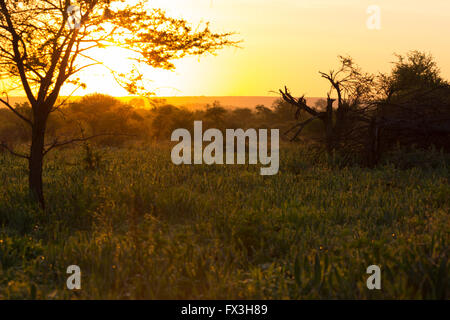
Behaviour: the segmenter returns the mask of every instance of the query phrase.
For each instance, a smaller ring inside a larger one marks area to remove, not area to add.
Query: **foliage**
[[[179,128],[192,129],[194,120],[202,120],[204,128],[218,128],[222,130],[229,128],[279,128],[283,130],[292,123],[291,117],[292,107],[286,103],[279,100],[269,107],[261,106],[257,109],[242,108],[226,109],[217,102],[212,106],[205,106],[205,108],[193,111],[183,107],[177,107],[163,103],[151,109],[146,109],[138,100],[134,99],[127,103],[123,102],[117,98],[101,94],[91,94],[68,103],[50,116],[46,140],[51,141],[63,136],[70,137],[78,136],[82,133],[89,136],[102,134],[115,133],[111,135],[101,136],[90,141],[91,145],[111,146],[118,147],[123,146],[130,142],[140,141],[144,143],[154,141],[170,141],[172,131]],[[9,112],[4,109],[0,109],[0,140],[12,146],[29,143],[26,127]],[[319,129],[312,129],[308,132],[318,132]],[[16,122],[9,122],[10,118]]]
[[[379,83],[380,91],[384,94],[375,102],[376,108],[375,116],[381,132],[379,139],[380,151],[387,152],[393,151],[398,143],[409,149],[414,146],[426,149],[433,147],[450,151],[450,86],[440,75],[440,71],[431,55],[416,51],[412,51],[405,56],[397,55],[398,61],[394,63],[394,67],[390,74],[380,76]]]
[[[434,58],[431,54],[427,54],[419,51],[411,51],[404,55],[396,55],[397,59],[392,70],[390,75],[385,75],[382,79],[382,85],[388,86],[390,90],[396,93],[407,91],[421,90],[435,88],[443,85],[447,82],[440,76],[440,71]]]
[[[144,1],[100,0],[78,0],[74,1],[40,0],[32,1],[23,0],[19,1],[2,1],[0,6],[1,44],[0,60],[2,67],[2,77],[6,77],[11,81],[18,80],[33,106],[36,102],[49,103],[57,98],[62,83],[83,84],[75,74],[93,64],[103,64],[90,56],[93,48],[104,48],[112,45],[129,51],[137,64],[145,64],[155,68],[174,69],[173,61],[189,55],[201,55],[215,51],[229,45],[237,45],[236,41],[229,40],[231,33],[215,33],[211,31],[208,24],[195,28],[185,20],[170,17],[162,10],[151,7]],[[119,82],[129,91],[135,93],[141,89],[143,82],[142,76],[135,68],[126,75],[110,69]],[[70,6],[77,6],[80,10],[79,28],[68,28],[69,15],[68,11]]]

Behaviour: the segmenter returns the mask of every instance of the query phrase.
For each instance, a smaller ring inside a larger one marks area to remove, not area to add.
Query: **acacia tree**
[[[193,29],[187,21],[168,17],[163,10],[149,8],[149,1],[101,0],[0,0],[0,75],[10,83],[15,83],[25,94],[33,111],[30,117],[10,105],[7,95],[3,94],[0,102],[30,127],[31,139],[29,154],[21,154],[4,143],[0,146],[18,157],[27,158],[29,166],[29,188],[34,198],[44,207],[42,175],[44,156],[52,149],[81,139],[77,138],[64,141],[55,140],[49,143],[45,137],[47,123],[50,114],[62,106],[58,99],[62,86],[70,82],[77,87],[84,86],[77,75],[81,70],[103,63],[92,58],[92,50],[110,45],[126,49],[132,52],[137,64],[144,64],[155,68],[174,69],[173,60],[189,55],[202,55],[237,43],[230,39],[231,33],[215,33],[210,30],[208,25]],[[132,94],[144,89],[142,75],[135,69],[126,75],[112,71],[117,81]]]
[[[439,68],[432,55],[418,51],[411,51],[404,55],[396,55],[397,61],[393,63],[393,68],[390,73],[380,75],[378,81],[380,94],[374,102],[377,109],[376,118],[376,125],[382,133],[380,144],[381,151],[389,150],[395,145],[422,147],[426,148],[432,145],[440,149],[450,151],[450,83],[441,77]]]

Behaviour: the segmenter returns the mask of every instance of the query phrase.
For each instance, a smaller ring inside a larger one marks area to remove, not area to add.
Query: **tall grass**
[[[449,166],[444,160],[429,168],[412,167],[399,170],[390,162],[373,170],[356,167],[339,169],[323,159],[314,159],[298,148],[283,148],[280,161],[281,167],[277,176],[260,176],[258,166],[207,166],[203,165],[175,166],[170,162],[170,150],[165,147],[152,146],[123,149],[103,149],[95,167],[87,169],[83,152],[75,149],[55,152],[47,159],[44,179],[48,206],[44,213],[27,199],[26,163],[0,153],[0,298],[77,299],[235,299],[325,299],[329,298],[364,299],[433,299],[450,297],[449,260]],[[82,290],[72,292],[66,288],[66,268],[71,264],[79,265],[82,272]],[[381,266],[383,289],[370,291],[366,286],[366,268],[373,264]]]

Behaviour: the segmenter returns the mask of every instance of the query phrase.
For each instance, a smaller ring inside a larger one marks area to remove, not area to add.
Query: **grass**
[[[339,168],[319,159],[313,159],[302,149],[291,147],[282,149],[280,173],[275,176],[260,176],[258,166],[208,166],[204,165],[176,166],[170,162],[170,150],[165,147],[153,146],[103,150],[95,165],[86,166],[82,150],[59,150],[47,158],[44,178],[48,207],[44,213],[28,200],[26,163],[5,154],[0,155],[0,298],[7,299],[334,299],[450,299],[449,257],[450,207],[449,162],[444,160],[431,167],[398,169],[390,162],[372,170],[358,167]],[[81,290],[71,291],[66,288],[66,267],[74,264],[80,266],[82,273]],[[382,290],[368,290],[366,268],[373,264],[381,266]]]

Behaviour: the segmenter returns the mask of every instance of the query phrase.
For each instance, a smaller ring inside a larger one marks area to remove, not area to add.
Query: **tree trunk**
[[[333,111],[332,107],[334,99],[327,98],[327,105],[325,117],[323,121],[324,121],[325,129],[325,137],[327,153],[330,155],[332,154],[334,148],[333,137]]]
[[[29,187],[31,195],[35,200],[39,202],[40,206],[44,209],[45,208],[45,204],[43,192],[43,183],[42,179],[43,167],[44,149],[45,137],[45,133],[48,114],[47,116],[44,112],[36,112],[34,119],[32,130],[32,140],[30,152],[29,165]]]
[[[368,149],[368,165],[371,169],[372,168],[377,164],[380,156],[379,143],[379,126],[378,126],[376,118],[373,118],[370,123],[369,127],[368,132],[369,139],[367,147]]]
[[[343,144],[345,137],[345,131],[347,127],[347,116],[348,108],[346,104],[341,102],[336,111],[336,116],[333,134],[334,142],[334,146],[337,150],[340,146],[342,142]]]

